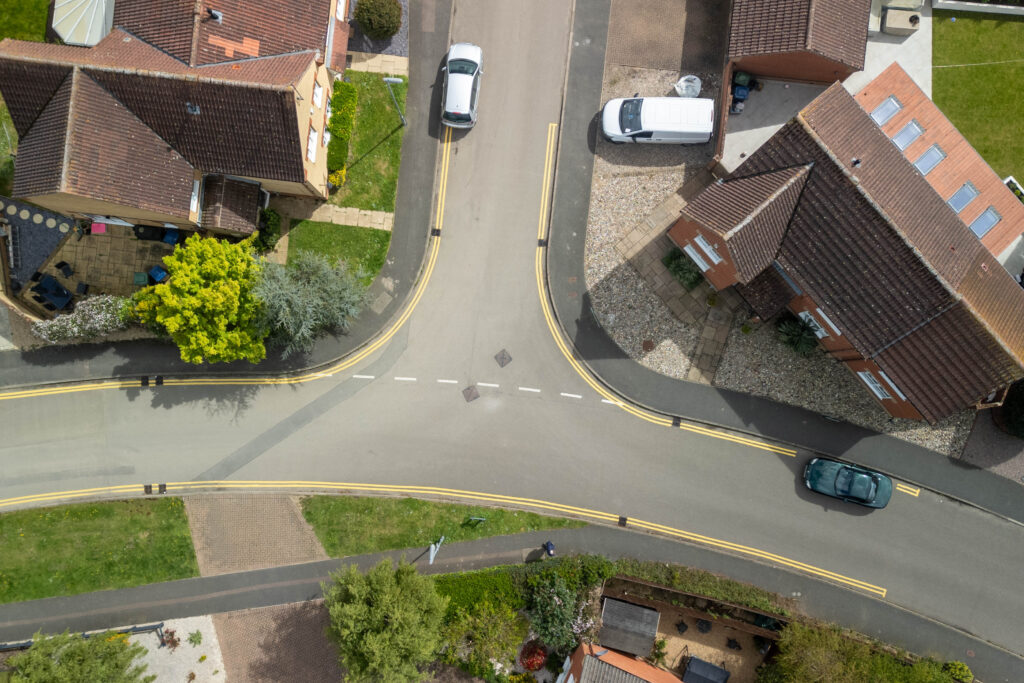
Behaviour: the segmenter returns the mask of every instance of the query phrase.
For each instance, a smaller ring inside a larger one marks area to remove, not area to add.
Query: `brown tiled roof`
[[[206,0],[200,3],[195,0],[116,0],[113,25],[122,27],[187,64],[200,65],[309,50],[324,52],[329,22],[334,19],[330,14],[331,0]],[[219,25],[208,13],[209,8],[222,13],[222,21]]]
[[[991,206],[1000,214],[1002,220],[980,239],[983,245],[997,258],[1019,238],[1024,229],[1024,206],[1003,183],[1000,178],[948,119],[897,63],[894,63],[856,94],[855,98],[865,111],[871,112],[890,95],[895,95],[902,107],[881,129],[889,137],[895,135],[911,121],[916,121],[925,132],[904,150],[904,156],[912,162],[936,142],[947,155],[925,179],[942,198],[947,200],[968,181],[979,191],[979,195],[958,214],[967,226]]]
[[[74,74],[69,72],[63,82],[37,117],[29,130],[21,136],[15,170],[12,192],[15,197],[25,197],[57,192],[61,189],[66,143],[66,135]]]
[[[809,51],[845,64],[857,70],[863,69],[870,7],[870,0],[733,0],[729,41],[729,57],[735,59],[746,56],[803,51]]]
[[[77,76],[71,110],[65,178],[65,191],[82,196],[99,199],[188,219],[193,179],[193,168],[186,160],[91,78],[83,73]]]
[[[0,89],[19,137],[24,137],[34,122],[71,71],[69,66],[57,64],[29,63],[1,58],[3,53],[12,43],[19,42],[6,39],[0,42]]]
[[[894,380],[917,373],[914,384],[898,384],[927,419],[936,420],[950,413],[949,405],[964,407],[1024,374],[1020,359],[1024,353],[1024,292],[840,85],[829,88],[756,152],[736,172],[741,175],[813,163],[801,198],[779,251],[778,260],[837,325],[862,357],[875,358]],[[973,345],[969,354],[949,342],[947,337],[954,331],[975,339],[957,343]],[[909,354],[928,359],[929,366],[894,367]],[[950,369],[966,362],[974,367]]]
[[[225,230],[242,234],[250,234],[255,230],[259,206],[259,186],[254,183],[227,178],[221,175],[206,176],[204,183],[202,228]]]
[[[773,261],[805,183],[810,165],[803,165],[732,179],[710,185],[682,210],[683,215],[720,234],[729,248],[740,282],[748,283],[769,264]]]
[[[187,64],[190,63],[196,9],[198,4],[195,0],[116,0],[114,7],[113,26],[123,28]]]
[[[765,269],[748,283],[736,285],[736,289],[744,299],[762,319],[766,320],[774,316],[783,310],[793,298],[793,293],[773,265]]]

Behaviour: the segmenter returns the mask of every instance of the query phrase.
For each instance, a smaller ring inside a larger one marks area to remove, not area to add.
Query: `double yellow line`
[[[557,346],[566,360],[587,385],[603,398],[635,417],[660,426],[673,426],[674,419],[651,412],[626,403],[595,380],[576,358],[563,337],[553,313],[545,282],[544,255],[548,233],[549,202],[557,141],[557,123],[549,123],[537,231],[538,246],[535,257],[535,275],[540,303],[548,329]],[[792,457],[796,456],[795,449],[759,441],[738,435],[725,433],[694,424],[680,423],[679,428],[686,431]]]
[[[166,484],[166,492],[182,494],[204,490],[245,489],[301,490],[309,492],[391,494],[425,497],[434,496],[453,500],[489,503],[501,506],[527,508],[587,519],[601,523],[619,524],[620,518],[618,514],[531,498],[432,486],[418,486],[316,481],[211,480],[207,481],[171,482]],[[885,598],[888,591],[882,587],[760,549],[715,538],[656,523],[628,517],[628,526],[754,559],[763,560]],[[10,506],[113,494],[122,495],[140,491],[141,485],[135,484],[0,499],[0,508]]]

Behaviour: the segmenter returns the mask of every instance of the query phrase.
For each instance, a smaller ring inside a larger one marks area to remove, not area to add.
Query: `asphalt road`
[[[556,345],[537,285],[538,234],[550,188],[552,124],[559,123],[572,9],[569,0],[457,1],[450,39],[481,44],[486,59],[478,127],[442,143],[435,201],[443,197],[438,256],[424,272],[425,290],[408,322],[387,343],[348,371],[292,386],[170,387],[58,394],[2,403],[4,438],[0,450],[0,498],[123,484],[225,480],[319,481],[438,486],[541,499],[655,523],[738,556],[774,562],[950,624],[1014,652],[1024,653],[1018,568],[1024,565],[1024,527],[930,492],[896,493],[888,509],[869,513],[808,493],[798,478],[808,453],[779,454],[773,446],[737,442],[724,433],[705,434],[653,424],[605,401],[573,367]],[[410,111],[410,136],[445,136],[431,116]],[[503,367],[494,358],[504,349],[512,360]],[[467,401],[462,391],[473,386],[480,397]]]

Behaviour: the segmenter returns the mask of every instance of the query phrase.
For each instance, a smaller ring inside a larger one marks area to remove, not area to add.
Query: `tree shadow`
[[[301,681],[305,683],[332,683],[344,679],[344,671],[338,663],[338,652],[325,634],[330,621],[327,610],[322,601],[318,600],[275,608],[267,626],[263,631],[257,647],[259,655],[249,663],[248,669],[242,679],[254,683],[266,683],[286,681]]]

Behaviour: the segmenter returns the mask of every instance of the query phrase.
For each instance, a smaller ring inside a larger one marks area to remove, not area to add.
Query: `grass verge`
[[[534,513],[476,506],[441,503],[410,498],[385,498],[334,496],[314,496],[302,499],[302,507],[305,518],[311,525],[328,555],[337,557],[413,547],[425,547],[444,535],[447,543],[546,529],[582,527],[584,523],[574,520],[542,516]],[[477,524],[468,522],[469,517],[483,517],[487,521]]]
[[[357,87],[358,103],[354,128],[349,150],[346,183],[330,195],[329,202],[336,205],[376,211],[394,212],[402,143],[405,130],[381,74],[347,70],[344,75]],[[391,86],[403,112],[406,106],[407,79],[403,78],[403,83]]]
[[[0,515],[0,603],[4,603],[124,587],[197,576],[198,568],[182,500],[178,497],[71,505],[11,512]]]
[[[950,120],[1001,178],[1010,175],[1020,178],[1024,173],[1024,138],[1017,131],[1024,118],[1024,101],[1015,94],[1015,84],[1024,80],[1024,62],[1020,61],[1020,45],[1024,43],[1024,17],[982,14],[970,12],[935,10],[933,16],[933,100]]]
[[[391,237],[390,231],[305,220],[294,224],[288,232],[288,255],[290,259],[298,250],[304,249],[323,254],[332,259],[342,258],[355,272],[363,271],[364,275],[362,279],[364,285],[370,284],[379,272],[385,261]]]

